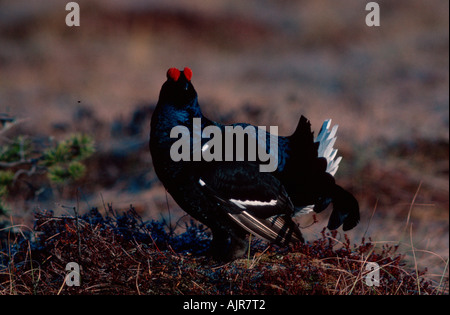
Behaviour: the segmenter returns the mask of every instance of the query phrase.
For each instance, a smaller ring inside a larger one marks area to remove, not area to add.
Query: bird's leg
[[[229,237],[228,233],[220,229],[212,229],[212,232],[213,238],[211,242],[210,247],[208,251],[208,255],[213,257],[212,258],[216,260],[221,261],[227,260],[225,256],[228,251],[229,243]]]

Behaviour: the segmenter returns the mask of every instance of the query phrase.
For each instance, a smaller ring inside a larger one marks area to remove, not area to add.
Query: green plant
[[[86,174],[86,166],[82,163],[95,152],[95,147],[93,138],[87,135],[81,134],[75,134],[68,137],[68,139],[43,144],[38,141],[34,141],[28,136],[20,135],[10,140],[6,140],[0,147],[0,215],[5,214],[7,210],[6,201],[10,190],[21,176],[26,175],[29,177],[39,174],[45,173],[51,182],[57,184],[64,184],[81,179]]]
[[[60,141],[57,145],[46,150],[43,156],[43,162],[48,168],[48,175],[50,180],[56,183],[63,183],[67,180],[78,180],[85,174],[86,167],[80,162],[87,158],[95,152],[94,143],[91,137],[79,134],[71,136],[68,140]]]

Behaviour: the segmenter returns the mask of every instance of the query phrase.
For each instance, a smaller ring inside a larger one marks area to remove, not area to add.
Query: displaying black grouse
[[[231,161],[224,159],[194,159],[207,149],[210,138],[195,136],[195,128],[213,127],[225,133],[226,126],[210,120],[202,114],[198,101],[197,94],[191,82],[192,72],[188,67],[181,71],[172,67],[167,73],[167,80],[161,88],[159,99],[151,120],[150,147],[155,172],[167,190],[182,209],[211,229],[213,236],[210,251],[216,259],[229,260],[241,256],[247,248],[246,234],[251,233],[268,241],[283,245],[304,240],[297,224],[291,219],[294,215],[311,211],[320,212],[332,202],[333,208],[328,224],[328,229],[336,229],[342,225],[344,230],[353,229],[359,222],[359,208],[357,200],[348,192],[335,183],[334,175],[337,170],[341,157],[336,158],[337,149],[333,149],[337,125],[330,130],[330,120],[326,120],[315,140],[308,120],[302,116],[294,133],[290,136],[285,137],[273,135],[267,132],[262,136],[247,134],[245,144],[251,143],[250,137],[256,138],[258,146],[263,146],[267,153],[278,153],[277,169],[272,172],[260,172],[261,159],[252,160],[247,157]],[[190,151],[188,159],[173,159],[174,152],[179,153],[180,147],[173,145],[181,139],[180,132],[173,132],[173,128],[189,132],[187,146]],[[276,137],[278,148],[277,152],[269,148],[271,137]],[[245,128],[252,125],[239,123],[227,126]],[[222,140],[222,150],[226,148]]]

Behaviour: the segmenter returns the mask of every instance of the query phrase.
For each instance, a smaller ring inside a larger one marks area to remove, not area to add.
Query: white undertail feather
[[[334,176],[338,169],[340,161],[341,161],[342,157],[338,157],[335,159],[338,150],[333,148],[336,138],[336,134],[338,127],[338,125],[333,126],[332,130],[328,130],[331,124],[331,119],[329,119],[324,122],[320,131],[318,135],[315,140],[316,143],[319,142],[318,155],[319,157],[323,157],[327,159],[327,167],[326,171],[330,174]]]
[[[274,206],[277,204],[277,200],[275,199],[271,200],[267,202],[265,201],[261,201],[255,200],[253,201],[249,200],[241,201],[243,200],[234,199],[228,199],[235,204],[239,207],[243,209],[246,209],[245,205],[256,206]]]
[[[327,119],[323,124],[319,132],[319,133],[315,139],[315,143],[319,143],[318,152],[318,156],[326,158],[327,162],[327,166],[326,171],[333,176],[335,175],[338,169],[340,161],[342,160],[342,157],[336,157],[337,151],[338,150],[333,148],[336,140],[336,136],[338,125],[333,126],[331,130],[329,130],[331,123],[331,119]],[[309,205],[303,208],[296,208],[296,215],[301,215],[309,213],[313,211],[314,205]]]

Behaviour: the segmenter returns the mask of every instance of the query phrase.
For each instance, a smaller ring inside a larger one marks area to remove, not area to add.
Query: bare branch
[[[36,159],[29,159],[25,160],[21,160],[12,162],[4,162],[0,161],[0,168],[11,168],[20,166],[30,164],[34,164],[36,161]]]
[[[0,113],[0,135],[1,135],[5,133],[10,129],[27,120],[29,119],[21,119],[17,120],[16,118],[8,116],[8,115]]]
[[[17,171],[14,175],[13,179],[13,183],[15,183],[22,174],[26,174],[29,177],[37,173],[37,168],[36,164],[32,164],[34,165],[29,170],[21,169]]]

